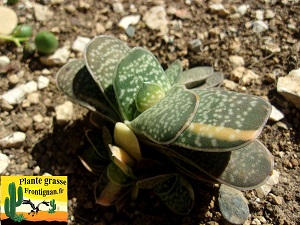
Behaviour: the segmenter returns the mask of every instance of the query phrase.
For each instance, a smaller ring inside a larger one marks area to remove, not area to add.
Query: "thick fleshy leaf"
[[[80,160],[84,166],[88,171],[93,173],[97,175],[100,175],[104,169],[104,165],[105,161],[94,149],[95,148],[91,147],[89,148],[84,150],[83,153],[79,156],[78,156]]]
[[[206,152],[194,151],[182,148],[173,150],[169,153],[165,150],[165,154],[169,154],[173,159],[177,161],[177,167],[179,165],[188,170],[193,174],[193,178],[199,177],[200,180],[203,173],[204,173],[219,182],[238,189],[244,190],[253,189],[265,183],[271,174],[274,166],[273,157],[269,151],[257,139],[249,144],[235,151],[227,152]]]
[[[135,103],[136,101],[136,108],[137,108],[139,112],[144,112],[144,111],[152,106],[162,99],[165,95],[165,93],[163,89],[159,85],[152,83],[150,83],[146,82],[148,83],[143,83],[139,89],[136,94]]]
[[[94,192],[94,196],[97,204],[99,204],[105,206],[110,206],[115,204],[119,201],[127,194],[129,189],[126,185],[126,187],[119,185],[110,181],[106,174],[106,170],[105,170],[100,177],[95,187]]]
[[[182,66],[180,61],[178,60],[174,61],[165,71],[165,73],[168,79],[170,84],[173,85],[174,85],[179,81],[182,70]]]
[[[156,185],[154,188],[155,193],[156,193],[164,204],[170,209],[175,212],[179,214],[183,214],[184,215],[189,213],[192,208],[194,204],[194,191],[190,183],[185,179],[182,176],[176,175],[173,176]]]
[[[235,189],[230,187],[223,184],[221,186],[220,184],[218,203],[219,201],[219,207],[222,214],[225,219],[231,224],[244,224],[248,218],[249,214],[248,202],[241,191]]]
[[[190,124],[192,120],[197,109],[198,103],[198,96],[188,90],[183,86],[174,86],[167,94],[163,99],[153,106],[144,112],[132,121],[127,124],[136,134],[145,136],[151,140],[157,143],[161,143],[166,144],[172,143]]]
[[[113,88],[113,80],[115,68],[120,59],[127,53],[130,49],[125,43],[114,37],[108,36],[97,36],[89,42],[85,50],[85,55],[84,53],[86,65],[89,71],[96,82],[106,97],[109,102],[111,103],[114,108],[116,108],[115,96]]]
[[[214,72],[212,67],[204,66],[200,67],[195,67],[182,72],[180,75],[179,83],[182,84],[183,84],[188,88],[192,88],[197,87],[205,83],[205,80],[213,74],[213,72]]]
[[[90,130],[86,132],[86,136],[91,145],[94,150],[103,160],[107,160],[107,162],[110,158],[109,157],[109,152],[107,148],[107,146],[106,148],[103,141],[100,137],[99,139],[99,131],[95,130]]]
[[[115,72],[115,76],[114,87],[120,112],[123,119],[130,121],[134,119],[134,115],[136,111],[135,98],[137,92],[143,83],[146,82],[154,83],[162,87],[166,93],[170,88],[170,84],[161,66],[155,57],[152,53],[140,47],[136,47],[126,54],[118,64]]]
[[[214,87],[216,87],[220,86],[224,78],[224,74],[221,72],[214,72],[213,74],[206,79],[204,84],[198,87],[194,87],[194,89],[197,88],[202,89],[206,89]]]
[[[91,76],[84,63],[84,60],[72,60],[62,67],[58,72],[56,76],[57,85],[59,89],[67,95],[70,99],[91,110],[99,113],[106,119],[114,122],[119,120],[119,118],[115,111],[111,109],[110,104],[106,100],[104,96],[101,92],[99,88]]]
[[[203,90],[197,89],[193,92],[198,95],[200,100],[198,109],[190,125],[179,137],[174,143],[175,145],[190,149],[202,151],[230,151],[243,146],[257,138],[266,122],[270,114],[271,110],[270,103],[260,97],[233,92],[218,90]]]
[[[125,174],[114,162],[112,162],[108,165],[107,172],[107,176],[112,183],[122,186],[129,186],[133,184],[133,179]]]
[[[141,153],[140,146],[138,140],[136,136],[124,123],[119,122],[115,124],[114,133],[114,140],[117,146],[121,147],[137,161],[139,161],[141,158]]]
[[[136,186],[141,189],[153,189],[155,186],[169,178],[174,177],[174,174],[162,174],[160,175],[159,175],[152,177],[145,178],[141,179],[136,182]]]

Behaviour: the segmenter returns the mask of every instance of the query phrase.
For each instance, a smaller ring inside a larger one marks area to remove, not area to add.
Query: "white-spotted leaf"
[[[195,67],[182,72],[180,75],[180,78],[178,82],[181,84],[183,84],[188,88],[190,89],[191,88],[197,87],[205,83],[205,80],[213,74],[213,72],[214,72],[212,67],[204,66],[200,67]]]
[[[56,76],[57,85],[59,89],[67,95],[70,99],[91,110],[99,113],[106,119],[115,122],[120,120],[117,114],[110,106],[110,105],[99,89],[99,88],[90,74],[85,65],[83,60],[72,60],[62,67],[58,72]]]
[[[126,124],[137,134],[145,136],[151,140],[157,143],[161,143],[166,144],[172,143],[190,124],[192,120],[197,109],[198,103],[198,96],[188,90],[183,86],[174,86],[167,94],[163,99],[153,106],[145,111],[132,121]]]
[[[175,85],[179,81],[182,70],[182,66],[180,61],[178,60],[174,61],[165,71],[165,73],[171,85]]]
[[[259,97],[240,93],[218,90],[203,90],[197,89],[193,91],[200,97],[199,106],[191,124],[180,136],[174,143],[175,145],[190,149],[202,151],[230,151],[241,147],[257,138],[270,115],[271,110],[270,103]]]
[[[89,42],[85,50],[85,62],[88,69],[90,73],[108,100],[114,108],[117,108],[116,105],[114,92],[113,87],[113,81],[114,73],[116,66],[118,62],[130,49],[125,43],[113,37],[109,36],[97,36]]]
[[[165,96],[165,93],[163,89],[158,85],[154,83],[144,82],[139,89],[136,94],[135,100],[136,104],[136,108],[137,108],[139,112],[144,112],[144,111],[152,106],[160,100]]]
[[[115,76],[114,87],[120,112],[123,119],[130,121],[133,119],[137,109],[136,110],[135,97],[137,92],[144,82],[154,83],[162,87],[166,93],[170,88],[170,84],[161,66],[153,54],[146,50],[140,47],[136,47],[126,54],[118,64],[115,72]]]

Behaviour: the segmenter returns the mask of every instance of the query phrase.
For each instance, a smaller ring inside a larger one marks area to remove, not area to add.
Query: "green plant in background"
[[[55,199],[51,199],[53,200],[50,200],[50,205],[51,207],[48,211],[49,214],[51,214],[55,213],[56,209]]]
[[[54,34],[50,32],[46,31],[42,31],[38,33],[35,38],[35,43],[37,51],[44,54],[52,54],[58,47],[58,41]]]
[[[10,35],[0,35],[0,39],[7,41],[9,41],[13,42],[19,47],[21,47],[21,42],[27,42],[29,41],[31,36],[32,36],[32,27],[27,25],[18,25],[14,30],[12,34]]]
[[[91,110],[91,122],[100,130],[89,132],[87,136],[93,147],[84,151],[80,158],[84,165],[93,173],[102,174],[95,189],[96,202],[103,205],[111,205],[121,203],[131,191],[132,199],[135,199],[139,189],[152,189],[167,207],[180,214],[188,214],[194,205],[195,191],[198,183],[203,180],[212,183],[220,183],[241,190],[253,189],[265,183],[273,169],[273,157],[265,147],[257,139],[270,114],[271,108],[269,103],[260,97],[227,91],[217,88],[223,80],[223,73],[213,71],[212,67],[196,67],[182,72],[181,62],[175,61],[165,71],[152,53],[142,47],[129,48],[126,44],[111,36],[97,36],[86,47],[84,60],[79,59],[68,62],[57,74],[57,85],[70,99]],[[232,212],[243,221],[248,218],[237,212]],[[114,127],[114,139],[106,127]],[[220,205],[221,210],[230,211],[229,206]],[[248,211],[248,206],[244,204],[241,210]],[[103,168],[104,163],[108,164],[107,169]],[[222,194],[229,189],[223,188]]]
[[[16,192],[16,186],[14,182],[13,182],[9,184],[8,188],[8,192],[10,197],[6,197],[5,200],[4,205],[4,209],[6,216],[10,218],[19,222],[18,220],[20,220],[21,216],[16,214],[16,207],[18,207],[22,204],[23,196],[23,190],[21,186],[18,187],[17,193]],[[18,200],[16,202],[16,193],[18,196]]]

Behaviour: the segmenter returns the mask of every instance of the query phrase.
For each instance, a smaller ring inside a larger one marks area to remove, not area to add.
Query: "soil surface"
[[[127,42],[130,47],[141,46],[150,49],[166,69],[169,62],[179,59],[183,62],[185,68],[207,65],[212,66],[215,70],[224,72],[226,81],[234,81],[233,90],[265,97],[284,114],[284,118],[279,122],[268,121],[259,138],[275,157],[275,169],[280,173],[279,184],[273,186],[271,192],[260,199],[254,190],[244,192],[249,202],[250,214],[247,224],[268,224],[293,225],[300,224],[300,170],[299,166],[300,152],[299,132],[300,128],[300,112],[293,104],[286,101],[276,90],[277,80],[300,66],[300,3],[296,0],[260,0],[244,2],[237,0],[212,1],[198,0],[159,0],[137,1],[119,0],[124,9],[120,11],[113,7],[113,1],[106,0],[98,1],[87,0],[59,1],[35,0],[21,0],[16,5],[10,6],[17,13],[20,23],[31,25],[35,34],[42,30],[52,31],[59,39],[60,46],[71,46],[77,36],[82,36],[92,38],[96,35],[105,34],[113,35]],[[102,207],[94,203],[93,189],[98,177],[90,173],[83,167],[76,154],[86,145],[85,131],[91,127],[87,110],[75,104],[73,118],[66,126],[59,126],[56,121],[55,107],[65,102],[68,98],[56,88],[55,75],[61,66],[46,66],[40,63],[38,54],[24,60],[22,50],[11,43],[0,43],[0,55],[8,56],[11,61],[11,69],[0,75],[0,95],[17,86],[36,79],[42,74],[50,79],[49,86],[38,91],[39,101],[29,104],[22,103],[11,107],[2,102],[0,111],[1,137],[14,131],[26,132],[26,140],[22,145],[14,148],[2,148],[0,152],[9,156],[11,162],[2,175],[40,175],[47,173],[54,175],[67,175],[69,183],[69,224],[95,224],[100,225],[111,224],[115,225],[136,224],[150,225],[155,224],[208,224],[212,225],[225,224],[218,207],[218,189],[214,186],[205,183],[199,190],[197,201],[191,213],[186,216],[179,216],[169,211],[150,193],[143,193],[134,205],[128,205],[118,212],[115,207]],[[133,26],[134,34],[129,36],[117,24],[126,15],[144,15],[152,6],[161,5],[167,10],[168,30],[165,36],[148,27],[143,19]],[[244,67],[259,75],[248,84],[236,79],[232,74],[235,65],[228,58],[233,55],[238,55],[244,59]],[[32,3],[42,3],[55,14],[51,18],[45,21],[37,21]],[[267,29],[262,32],[254,32],[252,23],[256,20],[262,10],[264,16],[261,20],[267,24]],[[225,7],[225,11],[215,12],[210,9],[211,5],[219,2]],[[189,43],[196,38],[201,41],[200,49],[190,50]],[[71,50],[70,58],[82,58],[82,53]],[[248,8],[244,15],[237,13],[239,7],[246,4]],[[18,82],[12,82],[11,76],[17,74],[19,78]],[[269,50],[269,42],[274,47],[279,47],[279,51]],[[34,115],[40,115],[42,120],[37,119]]]

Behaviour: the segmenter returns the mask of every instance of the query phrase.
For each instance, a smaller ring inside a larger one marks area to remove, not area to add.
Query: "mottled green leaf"
[[[174,86],[167,94],[163,99],[153,106],[144,112],[132,121],[126,124],[138,135],[143,135],[147,137],[151,140],[157,143],[161,143],[168,144],[172,142],[189,126],[191,121],[193,118],[198,105],[198,96],[188,90],[183,86]]]
[[[140,47],[136,47],[126,54],[118,64],[115,72],[115,76],[114,87],[117,99],[118,106],[123,119],[130,121],[134,119],[134,115],[136,111],[135,98],[137,92],[143,83],[146,82],[154,83],[162,87],[166,93],[170,88],[170,84],[161,66],[153,54],[146,50]]]
[[[175,212],[179,214],[183,214],[184,215],[189,213],[192,208],[194,204],[194,191],[190,183],[185,179],[182,176],[176,175],[173,176],[156,185],[154,188],[155,193],[156,193],[164,204],[170,209]]]
[[[218,90],[202,90],[198,89],[193,90],[200,98],[199,106],[191,124],[179,137],[173,144],[175,145],[190,149],[202,151],[229,151],[240,147],[252,141],[258,137],[270,114],[271,110],[270,103],[260,97],[233,92]]]
[[[106,119],[114,122],[119,121],[119,118],[115,111],[112,109],[101,92],[85,66],[83,60],[72,60],[62,67],[58,72],[56,76],[57,85],[59,89],[67,95],[70,99],[91,110],[99,113]]]
[[[213,74],[213,72],[214,72],[212,67],[204,66],[200,67],[195,67],[182,72],[180,75],[179,83],[182,84],[183,84],[188,88],[192,88],[197,87],[205,83],[205,80]]]
[[[114,108],[117,108],[113,86],[114,73],[116,65],[119,61],[130,49],[125,43],[114,37],[103,35],[105,36],[98,36],[91,40],[87,46],[85,50],[85,62],[88,69],[94,79],[108,100]]]
[[[177,60],[173,62],[165,71],[165,73],[168,79],[170,84],[173,85],[174,85],[179,81],[182,70],[182,66],[180,60]]]
[[[235,188],[244,190],[253,189],[262,185],[267,181],[273,170],[273,157],[269,151],[257,139],[249,144],[235,151],[227,152],[203,152],[180,148],[172,151],[172,153],[164,152],[180,163],[190,171],[195,177],[199,176],[203,173],[211,177],[219,182]]]
[[[139,112],[144,112],[144,111],[152,106],[160,100],[165,96],[165,92],[164,91],[159,85],[152,83],[146,83],[144,82],[139,89],[136,94],[135,103],[136,101],[136,108],[137,108]]]

